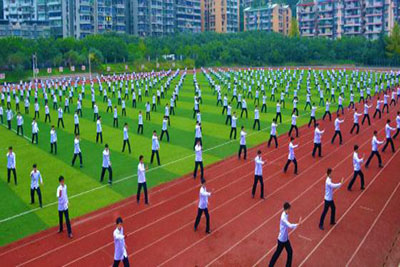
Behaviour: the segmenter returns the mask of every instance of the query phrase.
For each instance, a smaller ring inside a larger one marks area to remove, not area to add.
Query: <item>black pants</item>
[[[382,152],[384,152],[390,143],[392,151],[394,154],[395,150],[394,144],[392,138],[386,138],[386,142],[382,150]]]
[[[321,157],[322,157],[322,148],[321,143],[314,143],[314,147],[313,149],[312,156],[315,157],[315,154],[318,148],[318,156]]]
[[[325,200],[324,205],[324,209],[320,219],[319,227],[323,227],[324,223],[324,220],[327,213],[330,207],[331,211],[331,216],[330,223],[333,224],[335,223],[335,212],[336,210],[335,205],[333,200],[329,201]]]
[[[310,102],[306,102],[306,106],[305,104],[304,110],[306,110],[309,105],[310,109],[312,108],[312,107]]]
[[[121,115],[126,117],[126,109],[124,108],[123,107]]]
[[[349,104],[348,108],[354,108],[355,106],[353,101],[352,100]]]
[[[40,189],[40,187],[38,187],[34,189],[31,188],[30,192],[31,198],[31,204],[34,204],[35,200],[34,199],[34,192],[36,191],[38,196],[39,202],[40,207],[42,207],[42,197]]]
[[[340,109],[341,111],[341,113],[344,114],[344,110],[343,105],[339,105],[337,110],[337,114],[339,114]]]
[[[281,112],[280,112],[276,113],[276,115],[275,119],[278,123],[278,117],[280,121],[281,124],[282,122],[282,117]]]
[[[79,135],[80,133],[80,129],[79,124],[75,124],[74,129],[74,133],[75,135]]]
[[[315,129],[316,125],[316,120],[314,116],[311,116],[308,124],[308,126],[309,128],[312,122],[313,124]]]
[[[261,188],[260,197],[263,198],[264,198],[264,188],[263,177],[259,175],[255,175],[254,177],[254,181],[252,191],[252,196],[254,197],[256,190],[258,181],[259,183],[260,181]]]
[[[45,114],[45,123],[46,123],[48,119],[50,123],[51,121],[50,114]]]
[[[16,186],[17,184],[17,180],[16,169],[14,168],[7,168],[7,179],[8,183],[10,183],[11,173],[12,171],[14,178],[14,182]]]
[[[225,123],[227,126],[228,123],[231,124],[231,115],[227,115]]]
[[[96,121],[98,118],[98,113],[94,113],[93,120],[94,121]]]
[[[53,153],[53,150],[56,155],[57,153],[57,142],[53,142],[51,143],[50,144],[51,149],[50,153]]]
[[[23,129],[22,125],[18,125],[20,126],[17,126],[17,134],[18,136],[21,131],[21,136],[25,135],[23,133]]]
[[[362,126],[367,118],[368,124],[369,125],[371,125],[369,114],[364,114],[362,121]]]
[[[35,111],[34,118],[34,119],[39,118],[39,115],[40,117],[39,111]]]
[[[236,127],[232,127],[230,133],[230,139],[232,139],[232,135],[234,132],[234,139],[236,139],[237,130]]]
[[[72,161],[72,166],[74,166],[75,161],[78,156],[79,156],[80,164],[81,167],[83,165],[82,154],[81,152],[78,153],[74,153],[74,155]]]
[[[389,108],[388,104],[384,104],[382,111],[383,113],[385,110],[386,107],[387,113],[389,113]]]
[[[134,98],[132,101],[132,107],[135,108],[136,108],[136,101]]]
[[[350,133],[352,134],[355,128],[356,130],[357,128],[356,133],[357,135],[359,132],[359,128],[360,128],[358,123],[354,123],[352,128],[351,129]]]
[[[195,161],[195,166],[193,175],[194,179],[196,178],[197,174],[198,167],[200,167],[201,181],[205,180],[204,179],[204,173],[203,162],[201,161]]]
[[[379,151],[371,151],[371,153],[367,160],[366,165],[364,166],[368,167],[374,155],[376,155],[378,159],[379,164],[380,168],[382,165],[382,161],[381,157],[379,153]]]
[[[150,120],[151,119],[150,114],[150,112],[146,112],[146,120]]]
[[[137,133],[140,134],[138,133],[143,134],[143,124],[139,124],[138,126]]]
[[[222,114],[223,116],[226,110],[227,112],[227,106],[223,106]],[[218,106],[218,101],[217,104]]]
[[[329,120],[331,121],[331,115],[330,111],[325,111],[325,112],[322,119],[324,120],[327,115],[329,116]]]
[[[123,266],[125,267],[129,267],[130,265],[129,266],[129,261],[128,257],[124,257],[122,261],[123,262]],[[114,260],[113,267],[118,267],[120,262],[120,260]]]
[[[169,135],[168,130],[162,130],[160,138],[160,140],[161,142],[164,134],[165,133],[167,137],[167,142],[169,142]]]
[[[109,167],[102,167],[101,178],[100,177],[100,182],[102,182],[104,178],[106,170],[108,170],[109,175],[109,179],[108,181],[110,185],[112,182],[112,170],[111,166],[107,166]]]
[[[114,118],[113,121],[113,127],[118,127],[118,118]]]
[[[203,212],[204,212],[206,219],[206,232],[209,232],[210,230],[210,218],[208,210],[208,208],[203,209],[199,208],[198,207],[198,211],[194,226],[194,229],[197,230],[198,225],[200,221]]]
[[[246,145],[240,145],[239,152],[238,151],[238,156],[239,160],[241,157],[242,149],[244,152],[244,158],[246,161],[247,155],[247,149]]]
[[[296,132],[296,137],[298,137],[298,127],[295,125],[291,125],[290,131],[289,131],[288,135],[290,138],[293,128]]]
[[[57,126],[59,129],[60,126],[60,122],[62,126],[64,128],[65,128],[64,125],[63,119],[62,118],[58,118]]]
[[[125,139],[127,140],[123,140],[123,145],[122,152],[126,151],[125,150],[125,146],[127,145],[128,146],[128,150],[130,154],[131,152],[131,148],[130,144],[129,139]]]
[[[271,259],[270,264],[269,262],[269,267],[273,267],[278,259],[284,247],[286,249],[287,255],[286,267],[291,267],[292,263],[292,261],[293,251],[289,240],[285,241],[287,242],[282,242],[278,240],[278,243],[277,248]]]
[[[37,133],[33,133],[32,136],[32,140],[31,141],[33,145],[34,142],[36,138],[36,144],[38,144],[38,134]]]
[[[240,115],[241,119],[244,112],[246,114],[246,118],[248,118],[248,113],[247,108],[242,108],[241,113],[241,117]]]
[[[399,135],[400,131],[400,128],[397,128],[397,130],[394,136],[393,135],[393,139],[397,139],[395,138]]]
[[[11,125],[11,120],[7,120],[8,129],[11,130],[12,126]]]
[[[295,157],[293,160],[288,159],[288,160],[284,167],[284,172],[286,173],[287,170],[291,162],[295,163],[294,164],[294,173],[297,174],[297,161]]]
[[[271,141],[274,140],[276,148],[278,147],[278,143],[276,135],[270,135],[270,137],[268,143],[268,147],[270,147]]]
[[[361,170],[357,171],[354,171],[354,173],[353,177],[348,186],[348,190],[351,190],[352,187],[358,175],[359,177],[360,175],[361,185],[361,189],[364,189],[364,176]]]
[[[336,136],[339,136],[340,144],[342,144],[342,135],[340,131],[335,131],[335,133],[332,138],[331,143],[333,144],[335,140]]]
[[[59,231],[62,232],[63,230],[63,214],[65,217],[66,224],[67,228],[67,231],[69,235],[72,233],[71,226],[69,218],[69,213],[67,208],[66,210],[58,211],[59,217]]]
[[[257,124],[258,126],[258,130],[260,130],[260,123],[259,119],[255,119],[253,124],[253,128],[254,130]]]
[[[379,115],[379,119],[381,119],[381,113],[380,109],[376,109],[375,114],[374,112],[373,118],[375,118],[377,114]]]
[[[103,141],[102,132],[97,132],[96,137],[96,143],[98,143],[100,137],[100,142],[102,145]]]
[[[264,111],[267,112],[267,105],[265,104],[263,104],[261,110],[262,113]]]
[[[157,159],[158,165],[162,165],[160,163],[159,153],[158,150],[152,150],[151,159],[151,164],[153,163],[154,155],[156,155]]]
[[[145,182],[141,183],[138,183],[137,196],[137,203],[141,202],[140,201],[140,197],[142,187],[143,188],[145,200],[145,204],[148,204],[148,198],[147,187],[147,183]]]

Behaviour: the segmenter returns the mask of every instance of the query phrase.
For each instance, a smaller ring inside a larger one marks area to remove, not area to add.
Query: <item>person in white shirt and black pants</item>
[[[293,251],[290,242],[288,238],[288,230],[297,228],[301,223],[301,216],[298,223],[297,224],[293,224],[288,221],[288,217],[291,207],[291,205],[287,202],[285,202],[283,206],[284,211],[282,212],[280,220],[280,229],[278,237],[278,243],[277,248],[270,261],[269,266],[269,267],[273,267],[278,259],[284,247],[286,249],[287,255],[286,267],[290,267],[292,263]]]
[[[236,137],[237,132],[236,125],[237,121],[236,114],[234,111],[231,121],[231,124],[230,139],[232,139],[232,134],[234,135],[234,139],[236,139]]]
[[[103,142],[102,129],[101,120],[101,116],[98,116],[98,118],[96,124],[96,143],[98,143],[100,137],[100,141],[101,145]]]
[[[193,178],[196,179],[198,167],[200,167],[201,181],[205,180],[204,179],[204,172],[202,156],[202,147],[200,143],[200,141],[198,141],[195,147],[195,167],[194,169]]]
[[[262,172],[263,174],[262,165],[266,164],[264,163],[266,162],[262,161],[261,153],[262,155],[261,150],[257,150],[257,155],[255,159],[255,172],[254,181],[252,189],[252,198],[254,198],[258,182],[260,182],[261,188],[260,197],[261,199],[265,199],[264,196],[264,186]]]
[[[385,126],[386,142],[382,150],[382,152],[384,152],[390,143],[393,154],[395,151],[395,149],[393,141],[391,137],[391,132],[396,130],[396,129],[390,126],[391,121],[392,120],[388,119],[386,124]]]
[[[33,164],[33,169],[31,173],[30,172],[31,182],[31,188],[30,192],[31,198],[31,203],[29,204],[34,204],[34,194],[36,190],[38,196],[39,202],[40,207],[42,208],[42,197],[39,183],[41,183],[43,186],[43,181],[42,177],[40,173],[37,169],[37,165],[35,164]]]
[[[102,154],[103,154],[103,158],[102,169],[101,175],[100,182],[103,182],[106,170],[108,170],[109,176],[108,184],[112,185],[112,171],[110,157],[110,152],[108,144],[105,144],[105,148]]]
[[[268,141],[268,145],[267,145],[269,149],[272,140],[274,140],[275,144],[275,147],[278,148],[277,134],[276,127],[277,129],[277,126],[276,119],[273,119],[273,121],[271,125],[270,136],[269,140]]]
[[[32,141],[31,139],[32,145],[35,141],[36,138],[36,144],[38,144],[38,132],[39,130],[35,117],[32,122]]]
[[[378,133],[375,129],[374,134],[374,135],[371,142],[372,148],[371,153],[367,160],[365,167],[368,168],[369,165],[374,155],[376,155],[378,159],[380,169],[381,168],[383,167],[382,162],[382,161],[381,157],[379,153],[378,146],[384,143],[384,141],[381,141],[377,139],[377,133]]]
[[[58,233],[62,233],[63,231],[63,214],[65,217],[68,235],[69,238],[73,238],[72,233],[71,226],[69,218],[68,205],[69,203],[67,193],[67,187],[64,183],[64,177],[60,175],[59,180],[59,186],[57,189],[57,193],[56,195],[58,199],[58,204],[59,224],[59,229]]]
[[[78,156],[79,156],[80,164],[81,169],[83,166],[82,155],[80,147],[80,139],[78,133],[75,137],[74,142],[74,155],[72,161],[72,166],[74,166],[75,161]]]
[[[118,267],[120,262],[122,261],[124,267],[128,267],[130,266],[128,257],[126,249],[125,241],[126,235],[124,235],[124,230],[122,226],[123,222],[122,217],[117,217],[116,222],[117,228],[115,229],[113,233],[114,243],[114,258],[113,267]]]
[[[195,131],[195,139],[193,148],[195,148],[196,145],[199,140],[201,147],[202,145],[202,131],[201,124],[200,122],[196,122]]]
[[[140,199],[141,190],[143,187],[144,192],[145,202],[146,205],[148,205],[148,198],[147,185],[146,181],[145,172],[147,169],[143,161],[143,155],[140,155],[139,158],[138,171],[137,169],[138,181],[137,198],[137,202],[139,205]]]
[[[194,231],[197,231],[198,226],[203,212],[204,212],[206,219],[206,234],[207,234],[211,233],[210,228],[210,218],[208,210],[208,199],[211,195],[211,192],[206,191],[206,182],[207,181],[203,180],[202,185],[200,189],[199,198],[198,211],[194,226]]]
[[[358,150],[359,146],[357,145],[354,146],[353,161],[354,173],[353,177],[348,186],[348,191],[351,191],[352,186],[354,183],[358,175],[359,177],[360,175],[361,185],[361,190],[364,190],[364,175],[362,171],[361,170],[361,165],[363,162],[363,158],[359,158],[358,155]]]
[[[50,135],[50,144],[51,148],[50,153],[53,153],[53,150],[55,155],[57,154],[57,134],[55,128],[55,126],[53,125],[51,126]]]
[[[318,156],[321,157],[322,157],[322,149],[321,140],[322,134],[326,131],[319,129],[319,124],[317,123],[315,128],[314,135],[314,146],[312,154],[312,157],[315,157],[316,150],[318,149]]]
[[[160,164],[159,149],[160,147],[159,142],[156,131],[154,129],[152,139],[152,150],[151,159],[150,163],[152,164],[153,163],[154,155],[156,155],[157,159],[158,165],[162,165]]]
[[[247,156],[246,138],[247,133],[245,131],[244,126],[241,127],[240,138],[240,145],[238,154],[238,158],[240,161],[242,150],[244,153],[244,160],[246,160]]]
[[[335,133],[332,138],[331,143],[332,144],[334,143],[336,136],[339,136],[339,144],[342,145],[342,136],[340,128],[340,124],[341,124],[345,121],[340,119],[340,115],[338,112],[337,117],[334,122],[335,132]]]
[[[129,154],[131,154],[131,148],[129,140],[128,129],[128,124],[126,123],[124,124],[123,133],[123,145],[122,152],[126,151],[125,150],[125,147],[127,144],[128,148]]]
[[[284,173],[286,173],[289,165],[292,161],[294,164],[294,173],[297,174],[297,161],[295,156],[294,149],[298,147],[298,144],[296,145],[293,144],[294,138],[292,137],[290,138],[289,149],[288,160],[284,167]]]
[[[343,177],[340,183],[333,183],[331,179],[332,168],[328,168],[327,171],[327,177],[325,183],[325,190],[324,205],[324,209],[320,219],[319,228],[324,231],[324,219],[330,207],[331,211],[331,217],[330,222],[331,226],[336,224],[335,218],[335,214],[336,208],[333,199],[333,189],[339,188],[343,183],[344,182],[344,178]]]
[[[169,142],[169,135],[167,126],[168,122],[168,119],[165,115],[162,123],[162,129],[160,139],[161,142],[164,135],[165,133],[167,137],[167,142]]]
[[[17,184],[16,165],[16,157],[12,147],[11,145],[8,149],[7,158],[7,179],[8,183],[10,183],[11,173],[12,171],[14,178],[14,182],[16,186]]]

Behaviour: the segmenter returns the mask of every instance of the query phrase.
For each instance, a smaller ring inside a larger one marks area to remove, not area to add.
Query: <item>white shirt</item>
[[[391,138],[391,131],[393,131],[396,129],[392,127],[387,123],[385,126],[386,139],[387,138]]]
[[[74,141],[74,154],[78,154],[81,153],[80,147],[80,143],[79,139],[75,138]]]
[[[13,152],[11,153],[7,153],[7,168],[10,169],[15,169],[16,167],[16,160],[15,153]]]
[[[294,149],[298,147],[298,145],[294,145],[291,141],[289,144],[289,150],[288,159],[290,160],[294,160],[295,158],[295,156]]]
[[[67,191],[67,187],[64,183],[64,186],[60,185],[59,186],[57,189],[57,195],[56,195],[58,199],[58,209],[59,211],[63,211],[68,209],[68,200]],[[61,195],[60,197],[60,193],[61,191]]]
[[[138,183],[144,183],[146,182],[145,171],[145,167],[144,163],[140,163],[139,161],[137,173],[138,179]]]
[[[96,127],[97,133],[103,132],[102,131],[101,121],[99,120],[98,119],[96,123]]]
[[[39,188],[39,179],[42,184],[43,182],[43,180],[41,175],[39,171],[37,170],[36,172],[32,171],[30,175],[31,179],[31,189],[35,189]]]
[[[142,114],[139,114],[138,117],[138,123],[139,125],[143,125],[143,118]]]
[[[202,148],[200,144],[197,144],[195,147],[195,161],[198,162],[202,162]]]
[[[356,152],[354,152],[353,155],[353,163],[354,171],[360,171],[361,167],[361,163],[363,163],[363,159],[361,159],[358,157],[358,153]]]
[[[354,124],[358,124],[359,120],[358,121],[358,117],[362,115],[362,114],[355,112],[353,116]]]
[[[24,122],[23,117],[20,115],[18,115],[16,119],[17,119],[17,124],[18,126],[22,126]]]
[[[128,132],[128,128],[124,127],[123,132],[123,140],[128,140],[129,139]]]
[[[341,183],[332,183],[331,178],[329,177],[327,177],[325,184],[325,195],[324,199],[327,201],[332,201],[333,199],[333,189],[338,188],[341,186]]]
[[[111,165],[110,158],[110,151],[104,150],[103,153],[103,161],[102,166],[103,168],[107,168]]]
[[[335,127],[335,131],[340,131],[340,124],[344,122],[344,120],[340,120],[339,118],[336,118],[334,122]]]
[[[198,208],[202,209],[206,209],[208,206],[208,197],[212,196],[211,195],[211,193],[206,191],[205,185],[204,187],[203,185],[200,189],[199,197],[199,201]]]
[[[159,148],[159,144],[158,137],[153,135],[152,140],[152,150],[158,150]]]
[[[315,115],[317,107],[313,106],[311,109],[311,117],[315,117]]]
[[[51,131],[50,129],[50,142],[53,143],[57,142],[57,136],[56,131],[52,129]]]
[[[202,137],[201,128],[199,125],[196,125],[195,128],[195,138],[201,138]]]
[[[260,176],[262,176],[262,165],[264,164],[264,160],[263,162],[260,156],[256,156],[255,159],[255,175]]]
[[[297,117],[295,114],[292,114],[291,120],[291,124],[294,125],[296,125]]]
[[[319,130],[319,129],[317,126],[314,132],[314,143],[319,144],[321,143],[321,137],[324,132],[324,131]]]
[[[167,130],[167,127],[168,119],[164,119],[162,123],[162,130],[165,131]]]
[[[373,136],[371,143],[372,147],[372,151],[378,151],[378,147],[379,145],[384,143],[383,141],[379,141],[376,136]]]
[[[127,253],[125,245],[125,241],[124,239],[125,237],[123,233],[123,229],[122,226],[120,231],[118,228],[118,226],[114,231],[113,233],[115,249],[114,252],[114,260],[119,260],[119,261],[123,260],[124,257],[127,257]]]
[[[397,115],[396,118],[396,124],[398,129],[400,129],[400,115]]]
[[[232,128],[236,128],[236,123],[237,119],[236,116],[232,116],[232,120],[231,125]]]
[[[280,229],[278,237],[278,239],[280,242],[284,242],[288,241],[288,229],[294,229],[299,225],[297,224],[293,224],[288,221],[288,215],[284,210],[281,215],[280,222]]]
[[[37,122],[32,122],[32,134],[37,134],[39,130],[37,124]]]
[[[276,135],[276,131],[277,125],[276,123],[272,122],[271,127],[270,135],[275,136]]]
[[[246,137],[247,133],[246,132],[242,130],[240,133],[240,145],[246,145]]]

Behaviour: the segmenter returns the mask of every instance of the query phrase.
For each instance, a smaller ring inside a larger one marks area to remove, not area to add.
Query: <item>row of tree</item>
[[[152,61],[163,61],[162,55],[175,54],[178,60],[193,60],[197,67],[206,66],[228,66],[232,65],[249,66],[257,66],[295,64],[341,64],[346,63],[353,64],[391,66],[399,65],[400,45],[400,27],[396,25],[391,37],[382,37],[377,40],[372,41],[359,37],[331,40],[323,38],[303,38],[293,34],[289,37],[274,33],[260,32],[246,32],[227,34],[221,34],[208,32],[197,34],[184,34],[162,37],[156,37],[140,38],[128,35],[119,35],[112,33],[101,35],[92,35],[80,40],[69,38],[62,39],[44,38],[33,40],[10,37],[0,39],[0,71],[8,71],[30,69],[32,65],[31,61],[32,55],[36,54],[39,68],[79,65],[86,64],[90,55],[93,65],[106,63]]]

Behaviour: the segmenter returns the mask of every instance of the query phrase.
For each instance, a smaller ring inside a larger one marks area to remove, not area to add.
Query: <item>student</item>
[[[117,106],[115,106],[113,112],[113,127],[117,127],[118,129],[118,113]]]
[[[265,199],[264,196],[264,186],[262,174],[262,165],[266,164],[264,163],[266,162],[262,161],[261,153],[262,155],[261,150],[257,150],[257,155],[255,159],[255,173],[253,186],[252,191],[252,198],[254,198],[258,182],[260,182],[261,188],[260,197],[261,199]]]
[[[357,112],[357,108],[356,107],[354,112],[353,119],[353,125],[350,132],[352,134],[355,128],[356,130],[357,128],[356,133],[357,135],[359,132],[359,118],[362,114]]]
[[[145,109],[146,107],[146,120],[150,120],[150,106],[149,102],[146,102]]]
[[[231,124],[230,139],[232,139],[232,134],[234,134],[234,138],[236,141],[236,136],[237,132],[236,127],[237,120],[236,116],[236,112],[234,112],[232,118]]]
[[[340,119],[340,114],[337,114],[337,117],[334,122],[335,132],[335,133],[332,138],[331,143],[332,144],[334,143],[336,136],[339,136],[339,144],[342,145],[342,136],[340,128],[340,124],[341,124],[345,121]]]
[[[369,108],[373,107],[369,105],[368,106],[368,101],[365,101],[364,106],[364,115],[362,121],[362,125],[363,125],[365,120],[367,119],[369,127],[371,124],[369,114]]]
[[[170,126],[170,122],[169,109],[168,104],[166,104],[164,111],[164,116],[167,117],[168,121],[168,126]]]
[[[43,179],[38,169],[37,171],[37,164],[33,164],[33,169],[30,174],[31,180],[31,187],[30,191],[31,199],[31,203],[29,204],[34,204],[35,200],[34,199],[34,194],[36,190],[38,196],[40,208],[42,208],[42,197],[40,189],[39,182],[43,185]]]
[[[112,103],[111,98],[108,98],[107,103],[108,101],[107,106],[106,112],[108,113],[109,111],[112,112]]]
[[[10,131],[12,127],[11,125],[11,121],[13,117],[13,113],[11,109],[9,108],[11,107],[8,107],[6,112],[7,118],[7,122],[8,128]]]
[[[382,114],[385,110],[385,108],[387,109],[387,113],[389,113],[389,109],[388,100],[389,97],[388,94],[385,93],[384,96],[383,104],[384,103],[382,110]]]
[[[344,114],[343,101],[344,99],[340,94],[338,98],[338,103],[337,114],[338,116],[340,109],[343,116]]]
[[[194,179],[196,179],[198,167],[200,167],[201,181],[205,180],[204,179],[204,172],[202,154],[202,147],[200,143],[200,141],[198,141],[195,147],[195,166],[193,176]]]
[[[267,99],[267,95],[266,97],[265,93],[263,93],[262,100],[262,105],[261,112],[263,112],[267,113],[267,105],[266,103]]]
[[[53,125],[51,126],[50,135],[50,143],[51,149],[50,153],[52,154],[54,150],[54,152],[55,156],[57,153],[57,134],[55,128],[55,126]]]
[[[101,116],[98,116],[98,118],[96,124],[96,143],[98,143],[100,137],[100,141],[101,145],[103,142],[102,129],[101,120]]]
[[[23,129],[24,120],[21,114],[21,113],[18,112],[16,119],[17,121],[17,134],[18,136],[21,131],[21,136],[24,136]]]
[[[295,156],[294,149],[298,147],[299,146],[298,144],[296,145],[293,144],[294,138],[292,137],[290,138],[289,149],[288,160],[284,167],[284,173],[286,173],[289,166],[292,161],[294,164],[294,174],[298,175],[297,174],[297,161]]]
[[[309,128],[312,122],[314,125],[314,129],[316,126],[316,120],[315,116],[317,107],[316,108],[315,104],[314,102],[311,108],[310,121],[309,119],[308,128]]]
[[[329,117],[330,122],[332,118],[332,116],[331,118],[330,107],[330,103],[328,99],[327,99],[325,104],[326,108],[325,106],[325,112],[323,116],[322,120],[325,120],[325,118],[328,114]]]
[[[333,199],[333,189],[339,188],[343,183],[344,182],[344,178],[343,177],[340,183],[333,183],[331,179],[332,169],[328,167],[327,172],[327,177],[325,183],[324,207],[320,220],[319,227],[323,231],[324,229],[324,219],[330,207],[331,211],[331,217],[330,222],[331,226],[336,224],[335,219],[335,212],[336,210],[335,205]]]
[[[292,114],[296,114],[297,117],[299,114],[297,107],[298,102],[298,98],[296,97],[294,97],[293,102],[293,109]]]
[[[256,125],[258,125],[258,131],[260,131],[260,127],[259,112],[257,105],[255,106],[254,115],[254,119],[253,130],[254,130]]]
[[[210,234],[211,233],[210,228],[210,218],[208,210],[208,199],[211,195],[211,192],[208,192],[206,188],[206,181],[202,179],[202,184],[200,189],[199,198],[198,211],[195,222],[194,227],[194,231],[196,232],[202,215],[204,211],[204,213],[206,218],[206,234]]]
[[[379,165],[380,169],[381,168],[383,167],[381,157],[379,153],[378,146],[384,143],[384,141],[381,141],[377,139],[377,133],[378,133],[375,129],[374,134],[371,143],[372,146],[371,153],[367,160],[365,167],[368,168],[369,165],[374,155],[376,155],[378,159]]]
[[[400,111],[397,112],[396,121],[396,125],[397,129],[395,135],[394,134],[393,139],[397,139],[395,138],[399,135],[400,131]]]
[[[51,122],[50,111],[48,106],[46,103],[45,108],[45,123],[47,122],[47,118],[51,124]]]
[[[378,97],[376,105],[376,109],[374,114],[373,117],[375,120],[376,115],[379,115],[379,119],[381,119],[381,113],[382,115],[380,108],[380,107],[383,102],[382,99],[381,101],[379,97]]]
[[[98,105],[97,107],[96,103],[94,103],[93,108],[94,115],[93,117],[93,121],[97,121],[99,116],[98,113],[99,115]]]
[[[69,204],[67,192],[67,187],[64,182],[64,177],[60,175],[59,180],[59,184],[60,184],[57,189],[58,206],[59,222],[59,229],[58,233],[62,233],[63,231],[63,214],[65,217],[68,235],[69,239],[73,237],[69,217],[68,204]]]
[[[137,200],[138,205],[140,201],[141,188],[142,190],[142,187],[144,191],[145,203],[146,205],[150,204],[148,202],[148,197],[147,186],[146,181],[145,172],[148,168],[145,165],[143,161],[143,155],[140,155],[139,157],[139,161],[137,174],[138,178]]]
[[[156,155],[157,159],[158,165],[162,165],[160,163],[159,153],[159,149],[160,147],[159,142],[156,131],[154,129],[152,139],[152,146],[151,163],[150,161],[151,165],[153,163],[154,155]]]
[[[100,182],[103,182],[106,170],[108,170],[109,178],[108,182],[111,186],[112,184],[112,171],[110,157],[110,152],[108,144],[105,144],[105,148],[103,151],[103,157],[102,170],[101,175]]]
[[[245,99],[243,97],[242,102],[241,109],[241,113],[240,117],[242,118],[243,113],[244,113],[246,114],[246,118],[248,118],[248,116],[247,103]]]
[[[8,149],[7,158],[7,180],[9,184],[10,182],[11,176],[11,172],[13,173],[14,181],[15,185],[17,185],[16,165],[16,157],[12,147],[11,145]]]
[[[77,134],[79,135],[80,134],[79,119],[78,112],[76,111],[74,115],[74,134],[77,135]]]
[[[114,243],[114,248],[115,246],[114,253],[114,258],[113,267],[118,267],[120,262],[122,261],[124,267],[129,267],[129,261],[127,252],[125,242],[126,235],[124,235],[124,230],[122,226],[123,222],[122,218],[118,217],[116,220],[116,224],[117,226],[113,233]]]
[[[268,147],[269,149],[272,139],[273,139],[275,143],[275,147],[278,148],[277,132],[276,128],[277,129],[276,119],[273,119],[273,122],[271,124],[270,139],[269,137],[268,143]]]
[[[69,99],[67,98],[65,98],[65,103],[64,112],[66,112],[70,113],[69,104]]]
[[[122,111],[121,116],[126,117],[126,105],[125,100],[122,100],[121,107],[122,107]]]
[[[308,106],[311,110],[311,94],[308,92],[307,91],[306,98],[306,104],[304,108],[305,112],[307,109]]]
[[[202,146],[202,131],[201,124],[200,122],[196,122],[195,131],[195,139],[193,148],[195,147],[198,141],[199,141],[201,146]]]
[[[39,129],[35,118],[33,118],[32,125],[32,139],[31,141],[33,145],[34,142],[36,138],[36,144],[38,144],[38,133]]]
[[[164,134],[165,133],[167,137],[167,142],[169,142],[169,135],[167,127],[168,123],[168,119],[164,116],[164,118],[162,124],[162,129],[160,139],[161,142]]]
[[[131,154],[131,148],[129,140],[128,129],[128,124],[126,123],[124,124],[123,133],[123,145],[122,152],[126,151],[125,150],[125,147],[127,144],[128,148],[129,154]]]
[[[386,124],[385,126],[386,142],[382,150],[382,152],[384,152],[390,143],[393,154],[395,151],[395,149],[393,141],[391,137],[391,132],[396,130],[396,129],[390,126],[391,121],[392,120],[388,119]]]
[[[58,120],[57,125],[58,129],[60,126],[60,122],[63,128],[64,128],[63,114],[64,112],[62,108],[60,107],[58,110]]]
[[[238,158],[240,161],[242,151],[243,149],[244,155],[244,160],[246,160],[247,156],[246,138],[247,133],[245,131],[244,126],[241,126],[240,139],[240,145],[238,154]]]
[[[227,126],[229,122],[230,125],[232,121],[232,108],[230,104],[231,103],[228,103],[227,110],[227,116],[225,122],[225,123]]]
[[[325,131],[326,130],[321,130],[319,129],[319,125],[317,122],[314,132],[314,146],[312,154],[312,157],[315,157],[316,150],[318,149],[318,156],[321,157],[322,157],[322,152],[321,139],[322,135]]]
[[[39,105],[37,101],[38,100],[35,100],[34,107],[34,112],[35,110],[34,117],[35,119],[40,117],[38,116],[40,115],[39,112]]]
[[[79,156],[80,164],[80,168],[84,167],[83,166],[82,153],[81,154],[80,143],[80,136],[78,134],[75,136],[74,143],[74,153],[72,161],[72,166],[74,166],[75,161],[78,156]]]
[[[270,264],[269,262],[269,267],[273,267],[278,259],[283,249],[284,248],[285,248],[287,253],[287,257],[286,266],[290,267],[292,263],[292,259],[293,251],[290,242],[288,238],[288,229],[294,229],[298,227],[302,222],[302,218],[300,217],[299,221],[297,224],[293,224],[288,221],[289,211],[290,213],[291,205],[287,202],[285,202],[283,206],[284,211],[282,212],[280,220],[280,229],[278,237],[278,243],[277,248],[271,259]]]
[[[3,121],[4,111],[2,106],[0,106],[0,123],[3,124]]]
[[[291,127],[288,133],[289,138],[290,137],[293,129],[296,131],[296,137],[300,136],[299,135],[298,133],[297,120],[298,116],[296,116],[293,112],[291,120]]]
[[[278,121],[278,117],[280,119],[280,123],[282,123],[281,107],[281,103],[280,105],[279,101],[277,101],[276,108],[276,115],[275,120]]]
[[[143,112],[139,111],[138,116],[138,126],[137,133],[143,134],[143,118],[142,113]]]

